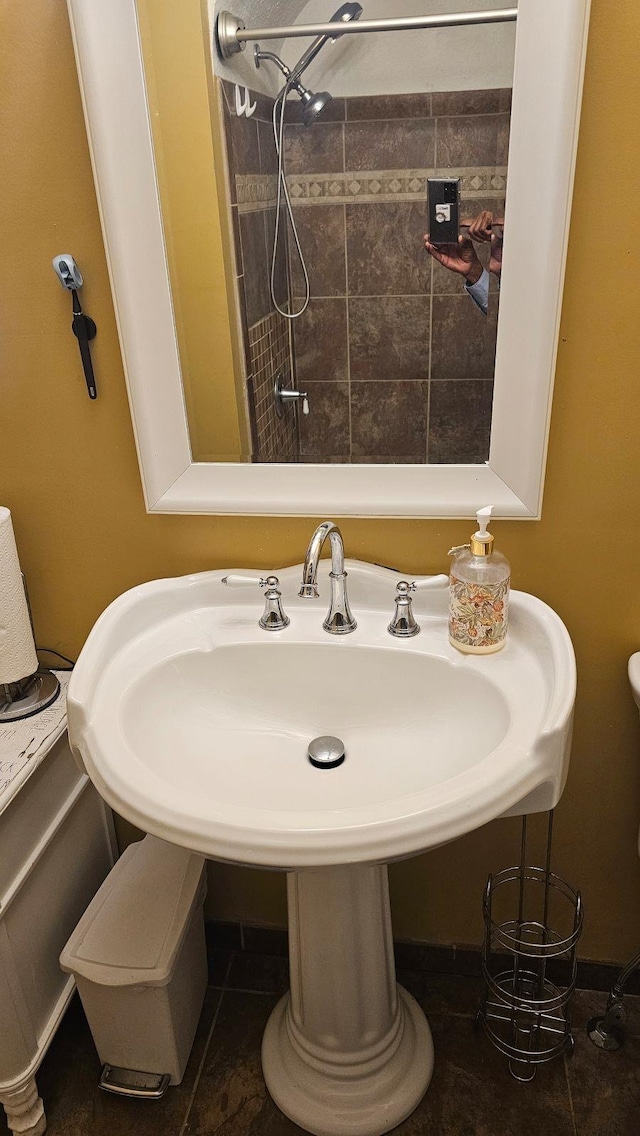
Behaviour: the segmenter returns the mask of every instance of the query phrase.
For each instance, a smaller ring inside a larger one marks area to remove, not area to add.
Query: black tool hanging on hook
[[[89,397],[94,400],[98,397],[89,344],[92,339],[96,337],[97,330],[95,322],[83,312],[77,290],[83,285],[83,279],[79,269],[73,257],[67,254],[62,254],[53,259],[53,268],[64,287],[71,292],[73,317],[72,324],[72,330],[79,342],[80,352]]]

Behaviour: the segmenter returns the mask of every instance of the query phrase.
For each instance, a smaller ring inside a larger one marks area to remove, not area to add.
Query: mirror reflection
[[[137,0],[190,433],[195,460],[367,464],[476,464],[488,460],[498,313],[515,35],[514,24],[250,43],[243,54],[213,68],[199,0],[188,0],[176,14],[170,0]],[[381,0],[328,10],[326,0],[296,4],[296,23],[359,21],[400,15]],[[234,375],[216,370],[216,328],[222,305],[221,268],[233,303],[239,341]],[[406,0],[402,15],[427,14],[430,0]],[[496,8],[495,3],[448,1],[450,11]],[[227,247],[224,267],[215,251],[216,234]],[[270,22],[291,22],[292,3],[281,3],[282,18]],[[242,16],[248,27],[264,22],[250,15],[248,2]]]

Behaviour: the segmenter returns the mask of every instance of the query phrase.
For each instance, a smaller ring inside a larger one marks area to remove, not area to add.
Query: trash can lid
[[[148,835],[140,842],[129,846],[120,858],[86,910],[61,953],[60,962],[62,969],[106,986],[163,985],[170,981],[177,956],[190,923],[194,908],[203,902],[206,886],[203,857]]]

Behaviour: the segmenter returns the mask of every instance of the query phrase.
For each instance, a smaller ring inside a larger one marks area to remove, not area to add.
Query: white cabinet
[[[44,754],[40,752],[32,773],[20,779],[13,793],[3,794],[4,806],[0,818],[0,1102],[4,1105],[9,1127],[25,1136],[39,1136],[47,1128],[43,1105],[38,1095],[35,1075],[75,988],[73,978],[59,968],[59,954],[69,935],[112,866],[117,853],[111,815],[86,776],[75,766],[64,731]]]

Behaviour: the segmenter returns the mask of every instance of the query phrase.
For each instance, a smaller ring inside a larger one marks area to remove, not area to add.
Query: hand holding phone
[[[469,284],[475,284],[482,274],[482,265],[477,255],[472,241],[467,236],[462,236],[454,243],[434,245],[428,233],[424,239],[425,248],[429,255],[445,268],[465,278]]]
[[[460,178],[428,178],[429,242],[435,246],[457,244],[460,233]]]

